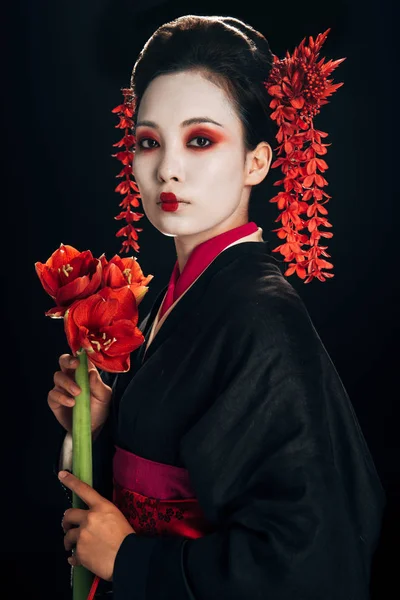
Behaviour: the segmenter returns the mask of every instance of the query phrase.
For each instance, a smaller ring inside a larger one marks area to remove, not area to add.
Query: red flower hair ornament
[[[279,252],[290,265],[283,275],[288,276],[296,273],[306,284],[316,278],[322,281],[335,276],[324,269],[333,269],[333,264],[325,259],[331,256],[326,252],[327,246],[319,246],[320,239],[334,237],[332,232],[320,231],[319,227],[333,227],[327,218],[328,212],[324,205],[332,198],[322,189],[329,184],[323,175],[328,167],[326,161],[320,157],[326,154],[329,145],[321,142],[328,134],[314,128],[313,118],[320,112],[320,107],[329,101],[325,99],[333,94],[343,83],[333,84],[329,76],[346,58],[325,62],[324,58],[318,59],[320,50],[331,28],[313,39],[310,35],[308,46],[305,37],[291,56],[288,51],[282,60],[273,55],[273,63],[268,79],[262,82],[272,98],[269,106],[272,110],[270,117],[279,127],[276,137],[279,144],[275,149],[279,157],[270,168],[280,167],[284,177],[273,185],[283,185],[284,190],[268,201],[277,204],[280,213],[275,222],[281,221],[281,227],[273,230],[284,243],[274,248],[271,252]],[[145,214],[131,210],[139,207],[140,194],[133,175],[132,166],[136,139],[132,132],[136,101],[133,88],[122,88],[124,102],[111,111],[119,115],[119,122],[115,127],[124,130],[124,137],[113,146],[124,149],[112,155],[122,162],[123,168],[116,177],[123,179],[114,190],[124,196],[119,205],[124,209],[115,219],[124,219],[128,223],[117,232],[116,237],[125,237],[120,252],[128,252],[130,247],[139,253],[138,232],[143,231],[134,226]]]

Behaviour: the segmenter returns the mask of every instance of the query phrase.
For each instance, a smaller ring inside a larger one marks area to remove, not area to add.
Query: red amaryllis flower
[[[118,289],[103,288],[97,293],[85,299],[74,302],[66,312],[64,319],[64,325],[68,343],[73,353],[78,353],[81,349],[85,351],[94,365],[108,372],[127,372],[130,368],[130,353],[141,345],[144,341],[144,336],[137,327],[138,313],[135,297],[130,288],[126,286]]]
[[[80,252],[71,246],[62,244],[44,264],[39,262],[35,262],[35,269],[44,289],[55,301],[57,306],[46,312],[45,315],[55,318],[63,317],[68,307],[76,300],[85,298],[96,292],[101,285],[102,268],[101,261],[93,257],[91,251]]]
[[[268,92],[273,98],[270,103],[271,117],[279,127],[276,138],[280,145],[276,149],[281,157],[272,164],[270,168],[280,167],[285,176],[283,180],[277,181],[274,185],[283,185],[285,189],[269,201],[277,202],[279,210],[283,211],[275,221],[282,220],[282,227],[276,230],[280,239],[287,239],[285,243],[271,250],[283,254],[285,262],[291,262],[285,273],[286,277],[295,273],[308,284],[315,277],[322,281],[335,276],[322,269],[332,269],[333,265],[319,256],[329,257],[325,246],[317,245],[321,237],[333,237],[332,233],[319,231],[318,226],[332,227],[326,218],[316,216],[318,212],[325,216],[328,211],[318,203],[325,197],[329,201],[330,197],[322,188],[329,183],[317,170],[323,173],[328,167],[327,163],[316,155],[326,155],[326,144],[321,144],[321,139],[329,135],[314,128],[313,119],[320,111],[320,107],[328,103],[326,98],[333,94],[343,83],[333,84],[329,77],[335,68],[346,59],[325,62],[325,58],[319,59],[319,52],[330,30],[328,28],[323,34],[319,34],[315,41],[310,35],[308,47],[304,39],[291,55],[287,52],[282,61],[275,57],[268,79],[264,84]],[[300,231],[304,229],[308,230],[310,236]],[[312,218],[308,220],[299,216],[304,215]],[[310,249],[303,249],[302,245],[308,245]],[[313,204],[306,204],[312,198]]]
[[[119,288],[128,285],[135,297],[138,306],[148,291],[148,283],[153,279],[154,275],[149,275],[145,277],[140,266],[135,257],[120,258],[117,254],[108,262],[104,254],[100,258],[102,265],[102,287]]]
[[[73,474],[92,487],[93,482],[91,392],[88,367],[89,362],[104,371],[114,373],[128,372],[130,368],[130,354],[143,343],[145,338],[138,327],[138,304],[135,293],[139,302],[148,289],[146,285],[153,276],[144,277],[139,265],[131,259],[122,260],[116,255],[109,265],[104,255],[99,259],[94,259],[90,251],[80,252],[71,246],[61,245],[44,264],[35,262],[35,269],[45,290],[59,306],[47,312],[46,316],[64,317],[64,328],[71,351],[80,361],[75,373],[75,380],[81,389],[72,408],[72,436],[74,448]],[[90,580],[84,567],[73,572],[72,586],[74,598],[92,598],[100,578],[95,578],[91,590],[87,589]],[[107,269],[104,281],[119,287],[101,287],[103,263]],[[73,508],[81,508],[81,499],[74,493],[72,501]]]

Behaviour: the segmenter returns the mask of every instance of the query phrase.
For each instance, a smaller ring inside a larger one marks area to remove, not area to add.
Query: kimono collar
[[[203,242],[194,248],[189,257],[182,272],[180,274],[178,261],[176,261],[168,286],[167,292],[160,311],[159,320],[168,309],[214,259],[214,258],[228,246],[239,239],[249,235],[257,231],[259,226],[254,222],[250,222],[220,234]]]

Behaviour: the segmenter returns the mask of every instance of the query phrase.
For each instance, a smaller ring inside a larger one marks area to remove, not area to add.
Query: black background
[[[252,3],[236,8],[229,2],[93,0],[61,3],[48,0],[20,1],[3,8],[2,58],[3,183],[3,311],[1,445],[1,524],[3,584],[13,586],[6,598],[69,598],[69,569],[60,525],[64,502],[63,492],[52,471],[59,430],[46,401],[61,354],[68,351],[61,321],[46,318],[43,313],[53,305],[35,274],[34,262],[45,262],[61,242],[111,258],[121,247],[115,233],[123,223],[112,218],[120,212],[118,195],[114,193],[120,164],[112,155],[112,146],[122,135],[114,127],[118,120],[110,110],[121,102],[120,88],[129,84],[130,71],[144,43],[159,25],[183,14],[228,15],[242,19],[260,30],[268,39],[273,53],[282,57],[308,35],[315,36],[332,27],[320,55],[333,59],[348,57],[333,73],[334,82],[344,82],[315,120],[315,126],[329,133],[327,192],[333,197],[327,206],[334,236],[328,243],[336,277],[324,283],[315,280],[307,286],[293,276],[288,279],[299,292],[349,394],[388,497],[380,544],[373,563],[372,598],[382,600],[396,595],[399,521],[399,494],[398,389],[398,294],[396,260],[398,229],[395,219],[396,151],[394,92],[397,67],[394,51],[394,17],[389,3],[327,1]],[[139,310],[144,315],[170,276],[176,256],[172,239],[163,236],[143,217],[138,259],[144,273],[156,275]],[[270,230],[275,228],[276,205],[267,202],[278,191],[272,184],[281,173],[275,168],[255,191],[250,214],[274,249],[280,242]]]

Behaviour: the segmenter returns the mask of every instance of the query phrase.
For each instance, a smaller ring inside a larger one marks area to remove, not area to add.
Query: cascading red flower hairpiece
[[[319,231],[318,226],[332,227],[326,217],[327,209],[323,206],[331,197],[321,189],[329,183],[317,170],[323,173],[328,167],[326,161],[318,157],[327,153],[326,147],[331,144],[321,144],[321,138],[327,137],[327,133],[314,129],[313,117],[319,113],[321,106],[328,103],[326,99],[344,83],[333,84],[328,78],[332,72],[345,58],[324,63],[324,58],[317,62],[319,51],[329,32],[330,28],[314,40],[310,35],[309,46],[305,45],[305,37],[291,55],[287,52],[285,58],[280,59],[273,54],[273,63],[268,79],[262,83],[273,98],[269,105],[273,110],[270,116],[279,126],[276,138],[280,145],[276,149],[280,157],[272,164],[271,169],[280,166],[285,178],[274,183],[275,187],[282,184],[285,189],[269,201],[276,202],[281,213],[275,222],[282,221],[282,227],[274,230],[280,238],[287,241],[271,251],[281,253],[290,264],[284,275],[289,276],[295,273],[308,284],[315,277],[322,281],[335,276],[322,269],[332,269],[334,265],[320,257],[329,257],[326,246],[317,245],[321,237],[330,238],[334,235],[329,232]],[[139,207],[139,190],[133,177],[132,166],[136,139],[132,133],[135,108],[135,98],[133,89],[123,87],[124,103],[113,109],[112,113],[118,113],[120,120],[116,127],[125,130],[124,137],[113,146],[126,149],[112,155],[122,162],[123,168],[117,176],[126,178],[114,190],[126,196],[120,204],[124,209],[115,219],[126,219],[127,225],[119,230],[116,235],[125,237],[120,252],[128,252],[130,247],[139,253],[138,234],[142,229],[134,228],[133,223],[139,221],[145,214],[133,212],[132,207]],[[309,235],[300,231],[308,228]],[[309,249],[303,249],[303,245],[310,245]],[[309,219],[299,216],[305,213]],[[312,199],[312,204],[307,203]]]
[[[315,276],[321,281],[334,277],[333,273],[326,272],[322,269],[332,269],[334,265],[320,257],[331,257],[326,251],[327,246],[318,246],[320,238],[332,238],[334,233],[319,231],[318,226],[333,227],[326,217],[328,210],[323,206],[331,197],[322,188],[329,183],[318,171],[324,173],[328,166],[324,159],[317,157],[327,154],[326,147],[331,144],[321,144],[321,138],[327,137],[327,133],[314,129],[313,117],[319,113],[321,106],[329,102],[325,99],[336,91],[343,83],[333,84],[328,78],[332,72],[345,58],[324,63],[324,58],[317,62],[320,50],[331,28],[318,35],[315,41],[309,36],[309,46],[305,45],[305,37],[294,51],[292,56],[287,52],[286,57],[280,61],[275,55],[270,75],[264,84],[268,92],[273,98],[269,106],[274,110],[270,116],[278,124],[279,128],[276,138],[280,144],[276,149],[279,155],[285,154],[272,164],[271,168],[280,167],[285,177],[273,184],[285,186],[283,191],[269,201],[276,202],[281,213],[275,221],[282,221],[282,227],[274,230],[280,239],[287,241],[271,251],[281,253],[290,264],[284,275],[289,276],[295,273],[308,284]],[[310,234],[300,233],[305,227]],[[309,249],[303,249],[303,245],[310,245]],[[301,217],[305,213],[309,220]],[[326,200],[321,202],[324,196]]]
[[[115,191],[125,196],[119,205],[125,209],[114,219],[119,220],[124,219],[127,221],[127,225],[119,230],[116,235],[118,237],[125,236],[127,239],[123,241],[120,253],[124,252],[128,253],[131,246],[135,252],[139,252],[138,235],[142,230],[134,227],[133,223],[139,221],[145,214],[132,211],[132,207],[140,207],[139,200],[140,196],[138,187],[134,179],[132,169],[132,164],[134,157],[134,148],[136,140],[132,133],[133,125],[133,117],[135,110],[135,97],[132,88],[123,88],[124,103],[119,105],[111,111],[118,114],[120,121],[115,127],[120,129],[124,129],[124,137],[118,142],[112,145],[119,148],[125,147],[125,149],[112,155],[122,162],[123,168],[116,177],[125,179],[116,186]]]

